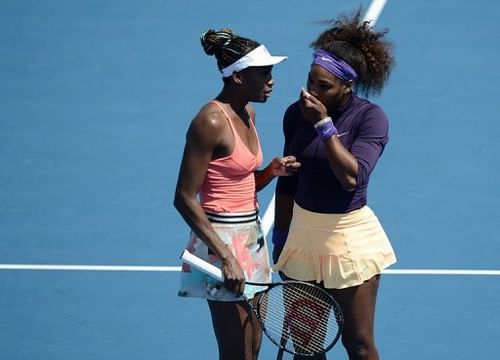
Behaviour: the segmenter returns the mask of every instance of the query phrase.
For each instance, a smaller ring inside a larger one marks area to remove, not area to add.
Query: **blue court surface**
[[[177,298],[178,272],[157,267],[179,266],[178,257],[187,240],[188,228],[171,204],[187,126],[200,107],[219,92],[222,83],[213,57],[205,56],[198,39],[205,29],[226,27],[264,43],[273,53],[290,56],[288,61],[274,68],[275,86],[272,98],[265,104],[257,104],[257,122],[266,162],[280,154],[282,145],[281,120],[286,106],[295,100],[306,78],[312,53],[308,45],[325,27],[318,22],[369,5],[371,1],[235,1],[229,2],[134,0],[108,1],[0,0],[0,285],[0,360],[217,359],[217,350],[205,301]],[[397,65],[383,95],[371,99],[385,108],[390,120],[390,142],[372,178],[369,202],[383,223],[397,253],[399,262],[382,278],[376,321],[376,339],[382,359],[431,360],[497,359],[500,352],[500,239],[497,226],[500,213],[500,123],[498,119],[500,48],[499,2],[491,0],[388,1],[375,27],[387,27],[394,42]],[[27,269],[34,265],[59,265],[149,266],[153,268],[107,268],[113,271]],[[267,209],[275,183],[260,193],[261,208]],[[260,359],[274,359],[275,349],[265,339]],[[330,354],[328,359],[347,359],[340,344]]]

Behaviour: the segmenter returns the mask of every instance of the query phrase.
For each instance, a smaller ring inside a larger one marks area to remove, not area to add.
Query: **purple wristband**
[[[325,142],[329,139],[334,135],[338,133],[337,129],[334,125],[332,120],[331,117],[327,117],[314,124],[314,127],[322,141]]]
[[[283,246],[285,243],[287,239],[288,233],[289,232],[288,229],[286,230],[279,229],[275,228],[273,228],[272,241],[273,245],[276,246]]]

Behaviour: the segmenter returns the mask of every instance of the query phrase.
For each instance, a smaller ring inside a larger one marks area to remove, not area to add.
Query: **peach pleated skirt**
[[[358,285],[369,279],[397,261],[396,257],[390,242],[377,217],[368,206],[345,214],[332,214],[316,213],[306,210],[295,204],[293,211],[293,218],[287,240],[274,270],[283,272],[287,276],[294,279],[322,283],[327,288],[341,289]]]

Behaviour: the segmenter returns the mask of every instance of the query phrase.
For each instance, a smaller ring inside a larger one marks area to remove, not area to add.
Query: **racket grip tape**
[[[188,250],[184,250],[182,254],[181,259],[186,263],[201,271],[219,281],[224,281],[224,278],[221,269],[220,269],[204,260],[192,254]]]

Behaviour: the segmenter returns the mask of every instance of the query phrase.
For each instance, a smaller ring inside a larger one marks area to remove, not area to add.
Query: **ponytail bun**
[[[223,48],[229,44],[234,37],[233,32],[229,29],[223,29],[219,31],[208,30],[203,33],[200,38],[202,46],[206,54],[211,56],[221,52]]]

